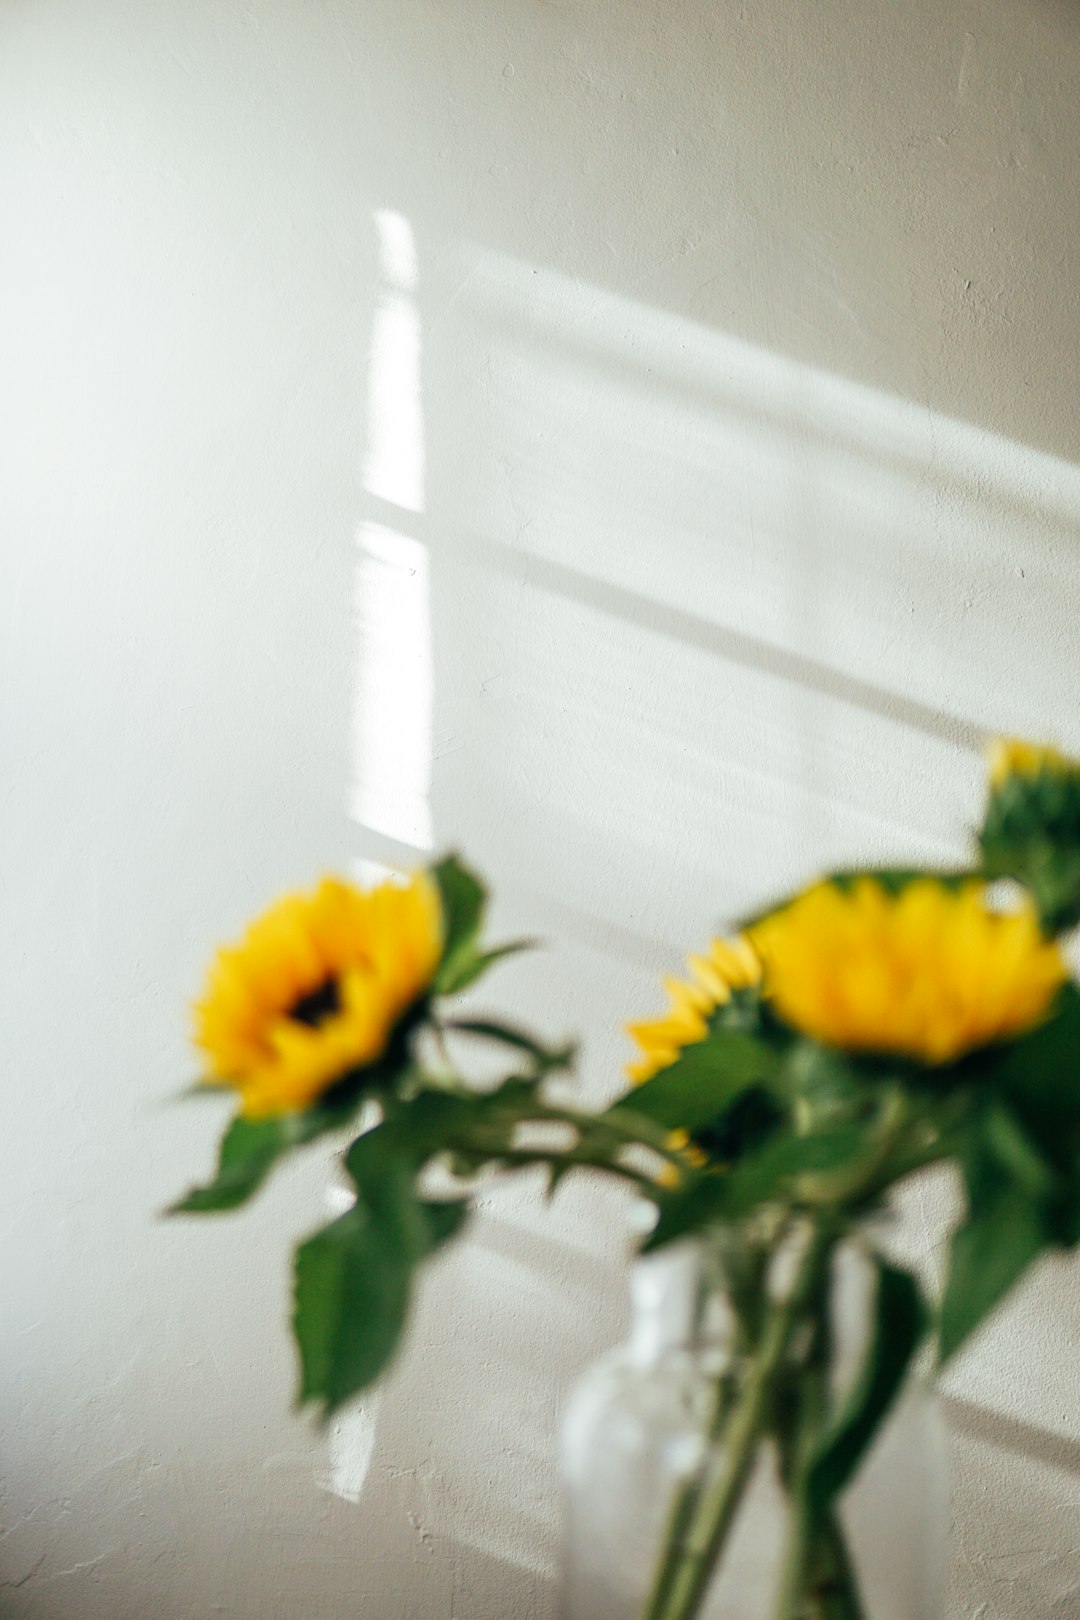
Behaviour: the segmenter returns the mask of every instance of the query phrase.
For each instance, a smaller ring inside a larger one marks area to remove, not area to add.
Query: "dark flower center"
[[[341,1010],[341,1003],[338,980],[331,978],[298,1000],[287,1012],[288,1017],[309,1027],[316,1028]]]

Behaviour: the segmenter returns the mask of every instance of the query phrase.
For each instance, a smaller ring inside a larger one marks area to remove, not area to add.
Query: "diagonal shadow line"
[[[469,535],[465,542],[470,552],[494,571],[670,638],[751,670],[777,678],[975,753],[982,753],[990,739],[989,730],[970,719],[958,716],[845,673],[829,665],[775,645],[530,552],[513,548],[477,535]],[[365,516],[430,545],[430,526],[424,517],[374,496],[364,495]]]
[[[969,1438],[1031,1459],[1062,1472],[1080,1477],[1080,1442],[1058,1435],[1054,1431],[996,1412],[989,1408],[951,1395],[945,1395],[940,1398],[947,1421],[952,1430]]]
[[[566,329],[559,321],[549,318],[547,326],[536,313],[488,304],[483,308],[485,337],[497,331],[519,341],[523,334],[539,349],[561,352],[583,367],[639,388],[647,380],[650,393],[662,393],[714,419],[727,415],[745,416],[748,411],[769,430],[798,437],[809,448],[836,451],[839,433],[863,460],[920,479],[927,473],[927,448],[921,436],[933,415],[902,396],[880,395],[882,404],[909,408],[921,434],[910,447],[903,444],[886,445],[868,435],[857,418],[837,428],[819,425],[813,409],[756,395],[746,399],[744,382],[733,383],[719,366],[710,378],[663,368],[655,354],[644,358]],[[1055,479],[1048,478],[1037,502],[1026,483],[1013,474],[988,482],[973,461],[974,451],[953,452],[952,464],[941,473],[943,482],[962,485],[967,502],[985,509],[996,521],[1007,515],[1048,515],[1074,526],[1077,519],[1076,462],[1021,440],[1005,439],[1004,444],[1051,463],[1073,476],[1072,500],[1060,492]],[[837,372],[821,378],[810,367],[802,387],[840,382],[858,388],[860,383]],[[945,425],[971,436],[989,431],[958,418],[944,418]]]
[[[474,534],[464,539],[469,550],[494,571],[668,637],[734,663],[863,710],[975,753],[983,752],[991,733],[978,723],[847,674],[834,667],[783,648],[557,562]],[[410,512],[369,493],[363,498],[366,516],[430,545],[430,525],[423,515]]]
[[[990,738],[987,730],[972,720],[960,717],[839,671],[833,667],[602,580],[529,552],[513,550],[501,544],[471,536],[468,547],[492,569],[517,580],[705,651],[711,655],[839,701],[972,752],[981,753]]]

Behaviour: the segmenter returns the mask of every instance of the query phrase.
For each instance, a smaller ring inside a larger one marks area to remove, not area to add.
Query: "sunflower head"
[[[990,875],[1013,877],[1030,889],[1046,931],[1057,932],[1080,920],[1080,764],[1051,747],[1035,746],[1012,738],[995,741],[989,756],[989,795],[979,840],[983,866]]]
[[[1043,774],[1060,775],[1074,769],[1067,757],[1057,749],[1049,745],[1038,745],[1014,738],[996,738],[990,744],[987,755],[987,770],[991,789],[1000,789],[1010,778],[1033,779]]]
[[[664,982],[669,996],[669,1009],[659,1018],[627,1025],[628,1031],[643,1053],[627,1067],[627,1076],[635,1083],[641,1083],[676,1061],[683,1048],[701,1041],[708,1033],[710,1021],[718,1010],[731,1004],[734,995],[757,986],[762,974],[758,955],[744,937],[733,940],[714,939],[706,953],[687,957],[688,979],[667,978]]]
[[[1031,901],[1010,912],[994,911],[987,903],[984,885],[974,881],[956,887],[928,877],[907,882],[898,892],[868,875],[849,883],[821,882],[750,929],[752,940],[764,963],[764,990],[776,1015],[791,1027],[822,1042],[853,1052],[901,1056],[929,1065],[949,1064],[970,1050],[1028,1031],[1046,1016],[1067,972],[1057,945],[1044,939]]]
[[[194,1010],[194,1038],[206,1061],[206,1082],[233,1086],[240,1094],[242,1114],[251,1119],[307,1109],[347,1075],[382,1058],[396,1030],[429,990],[443,949],[443,918],[438,888],[423,871],[403,885],[388,882],[367,892],[335,878],[325,878],[312,893],[286,895],[255,921],[236,944],[220,949],[210,967],[205,989]]]

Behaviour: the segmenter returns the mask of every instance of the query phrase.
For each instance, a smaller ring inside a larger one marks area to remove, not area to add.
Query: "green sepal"
[[[482,951],[473,946],[458,953],[444,980],[440,980],[437,987],[442,994],[458,993],[469,987],[483,976],[496,963],[510,956],[536,948],[538,941],[531,939],[521,939]]]
[[[430,872],[438,886],[443,916],[444,935],[442,957],[434,978],[433,988],[438,995],[452,993],[471,981],[478,953],[476,943],[483,920],[487,897],[486,889],[477,876],[452,853],[434,865]]]
[[[984,867],[992,877],[1011,877],[1029,889],[1046,934],[1060,933],[1080,920],[1080,767],[1076,761],[1048,761],[1035,771],[1014,771],[991,788],[979,842]]]
[[[851,1481],[900,1388],[926,1330],[928,1315],[917,1281],[912,1275],[875,1255],[876,1291],[868,1341],[858,1376],[836,1416],[814,1450],[808,1468],[806,1491],[811,1508],[821,1515]]]
[[[983,860],[985,869],[991,878],[1011,878],[1026,888],[1031,895],[1044,933],[1054,935],[1073,927],[1080,918],[1080,844],[1062,845],[1040,834],[1034,834],[1019,842],[992,839],[983,843]]]
[[[769,917],[791,905],[811,888],[823,883],[831,884],[846,892],[860,880],[869,879],[880,885],[889,895],[897,896],[913,882],[926,879],[953,889],[978,878],[979,874],[968,869],[878,868],[856,868],[833,871],[794,892],[777,899],[738,920],[735,926],[741,932],[749,931]]]

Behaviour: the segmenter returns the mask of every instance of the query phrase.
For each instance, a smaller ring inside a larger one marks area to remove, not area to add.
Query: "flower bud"
[[[1043,928],[1050,933],[1061,932],[1080,921],[1080,761],[1071,760],[1055,748],[1038,746],[1013,739],[998,739],[989,754],[989,797],[979,840],[984,871],[992,878],[1010,877],[1024,885],[1033,897]]]

